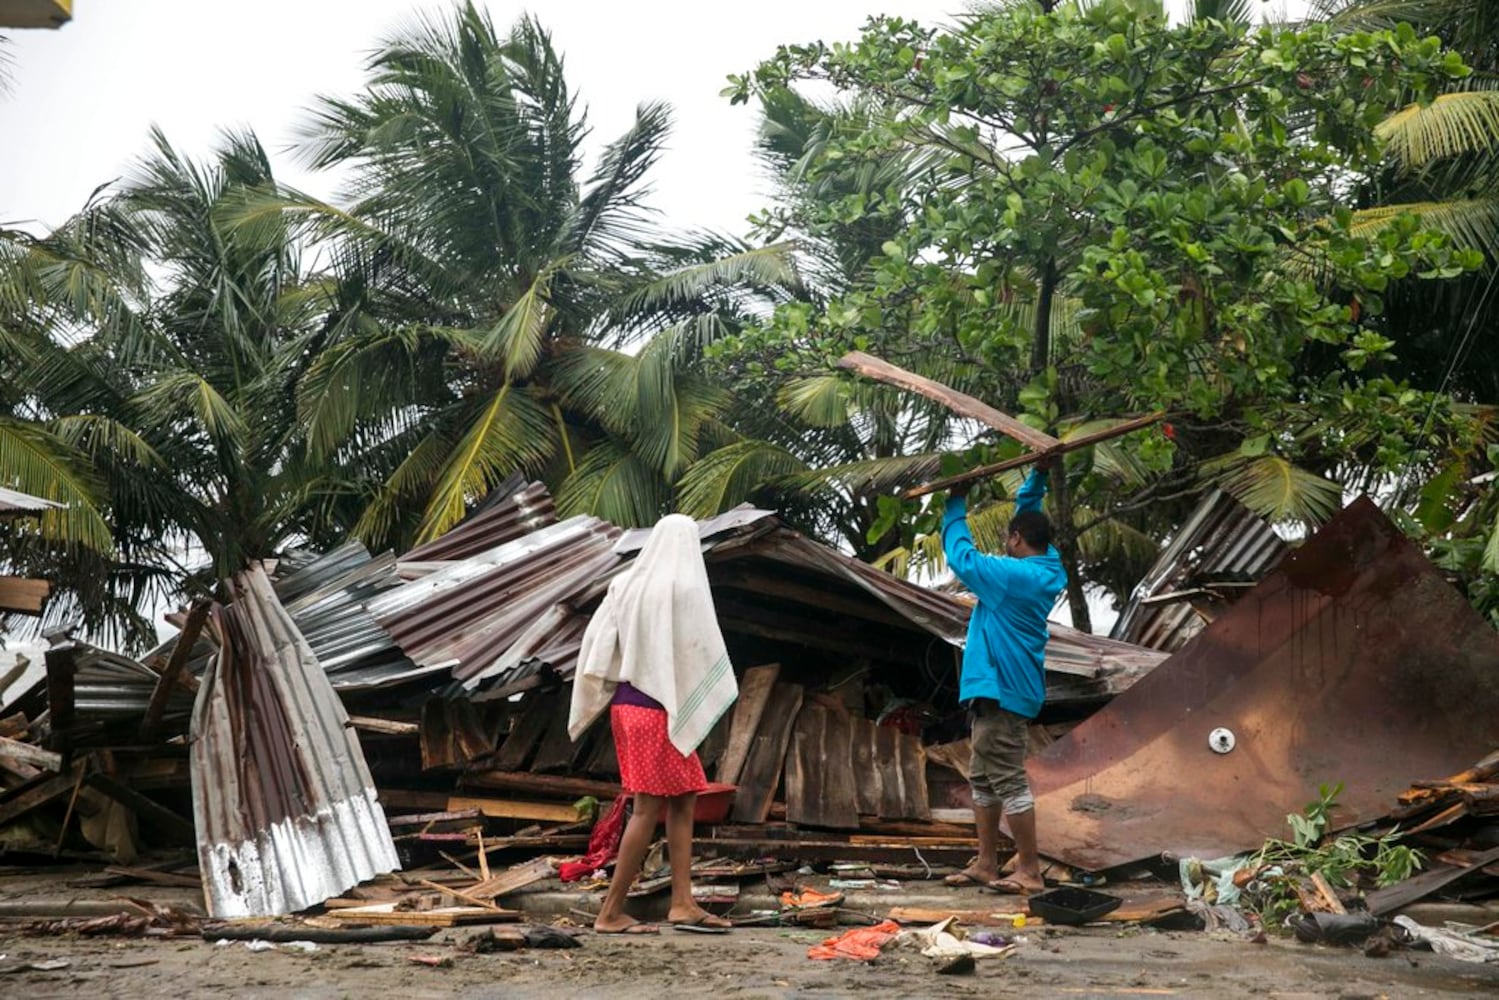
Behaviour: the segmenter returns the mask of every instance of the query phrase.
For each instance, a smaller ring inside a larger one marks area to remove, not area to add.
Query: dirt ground
[[[1355,951],[1304,945],[1282,938],[1258,946],[1228,935],[1110,928],[1036,928],[1021,932],[1026,942],[1010,957],[980,962],[973,975],[940,977],[917,950],[887,950],[874,963],[812,961],[805,952],[827,934],[812,930],[741,929],[720,937],[665,931],[658,937],[605,938],[585,933],[582,948],[480,955],[465,953],[458,944],[474,931],[458,928],[421,943],[322,946],[309,953],[286,946],[254,952],[241,943],[215,945],[197,940],[125,940],[24,936],[0,925],[0,971],[22,962],[67,960],[67,967],[50,971],[14,971],[0,977],[7,997],[191,997],[217,995],[251,998],[339,997],[408,1000],[447,996],[527,998],[848,997],[871,993],[902,997],[1126,997],[1145,996],[1295,998],[1499,997],[1499,967],[1466,964],[1415,951],[1375,960]],[[419,955],[448,958],[441,968],[413,963]]]

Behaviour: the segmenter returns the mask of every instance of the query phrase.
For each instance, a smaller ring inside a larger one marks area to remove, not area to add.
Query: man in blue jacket
[[[1044,699],[1044,650],[1048,637],[1047,616],[1067,581],[1057,550],[1051,544],[1051,524],[1040,507],[1047,488],[1047,470],[1038,465],[1018,493],[1003,556],[984,554],[975,546],[966,520],[966,487],[955,489],[947,502],[941,531],[948,566],[977,598],[967,634],[960,680],[960,701],[968,707],[972,730],[971,786],[975,805],[979,857],[968,869],[947,879],[949,885],[984,885],[1001,892],[1027,894],[1044,888],[1038,860],[1034,803],[1025,769],[1029,722],[1038,715]],[[998,857],[999,821],[1005,815],[1017,850],[1013,875],[1001,880]]]

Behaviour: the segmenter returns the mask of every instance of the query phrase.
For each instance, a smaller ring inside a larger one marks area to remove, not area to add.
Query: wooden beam
[[[63,767],[63,759],[61,754],[27,743],[0,736],[0,756],[15,761],[27,763],[54,773],[62,772]]]
[[[536,774],[528,772],[476,771],[465,773],[460,782],[463,789],[495,789],[520,792],[544,796],[574,799],[593,795],[602,802],[612,801],[623,790],[619,784],[569,776]]]
[[[146,711],[139,728],[139,740],[145,744],[154,742],[159,732],[163,715],[170,697],[185,671],[193,649],[198,640],[212,605],[211,601],[203,599],[194,604],[178,637],[169,660],[163,669],[153,689]]]
[[[971,396],[862,352],[847,353],[839,362],[839,366],[884,383],[913,391],[941,404],[962,416],[977,420],[1028,446],[1034,451],[1047,451],[1060,447],[1062,442],[1046,433],[1039,431]]]
[[[1044,458],[1065,454],[1104,441],[1119,437],[1160,421],[1167,415],[1164,410],[1130,419],[1107,429],[1070,439],[1047,451],[1035,451],[996,463],[979,467],[951,476],[942,478],[905,491],[903,496],[909,500],[979,479],[988,478],[1008,470],[1036,463]]]
[[[348,720],[348,726],[360,731],[385,735],[402,736],[417,735],[420,731],[420,724],[366,716],[350,716]]]
[[[67,772],[49,776],[42,776],[26,784],[7,791],[0,798],[0,826],[7,824],[33,810],[71,792],[79,776],[89,764],[90,758],[75,763]]]
[[[47,680],[47,701],[50,730],[47,740],[49,747],[65,753],[71,744],[71,730],[75,716],[75,681],[77,669],[76,661],[78,648],[72,641],[65,641],[46,650],[45,661]]]
[[[795,583],[773,574],[736,569],[710,572],[710,580],[713,586],[765,596],[783,598],[800,605],[809,605],[844,615],[876,622],[909,631],[917,628],[907,619],[902,617],[869,592],[863,591],[858,596],[833,592],[826,587]]]
[[[504,799],[480,798],[465,796],[449,796],[446,807],[450,811],[477,809],[487,817],[498,818],[534,820],[552,822],[576,822],[579,818],[578,810],[570,804]]]

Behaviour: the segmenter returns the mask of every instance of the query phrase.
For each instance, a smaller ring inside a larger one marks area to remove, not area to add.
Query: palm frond
[[[565,517],[587,513],[624,527],[648,526],[654,523],[669,507],[669,494],[666,482],[636,455],[613,441],[606,440],[591,448],[561,486],[557,498],[558,513]]]
[[[1275,455],[1245,458],[1236,453],[1204,463],[1202,470],[1203,478],[1233,497],[1254,513],[1274,522],[1298,521],[1309,526],[1321,525],[1340,509],[1342,501],[1341,486]]]
[[[748,500],[756,491],[807,470],[806,464],[788,450],[763,441],[749,440],[733,443],[710,453],[693,464],[678,482],[677,504],[680,511],[696,518],[711,517]]]
[[[649,282],[619,301],[613,312],[625,316],[640,313],[655,313],[689,302],[697,302],[714,290],[738,286],[797,286],[798,280],[792,244],[782,243],[753,248],[740,245],[733,251],[675,269]]]
[[[513,380],[524,379],[531,374],[542,354],[554,309],[548,299],[552,271],[549,267],[536,277],[519,297],[504,312],[498,322],[481,337],[481,344],[486,353],[493,353],[501,359],[506,378]]]
[[[1375,135],[1384,143],[1387,150],[1407,170],[1419,169],[1433,161],[1471,153],[1487,153],[1499,145],[1499,90],[1469,90],[1440,94],[1428,105],[1411,104],[1384,119],[1375,128]]]
[[[40,530],[44,538],[68,545],[81,546],[103,554],[113,549],[113,535],[98,502],[100,486],[89,473],[79,454],[62,441],[36,425],[0,416],[0,482],[10,488],[61,504],[62,508],[48,510],[40,519]]]
[[[849,418],[847,380],[835,375],[820,375],[793,379],[781,388],[777,395],[777,404],[789,414],[813,427],[832,428],[845,424]]]
[[[547,410],[534,402],[526,393],[507,384],[492,394],[473,419],[445,462],[426,508],[418,534],[418,544],[438,537],[464,518],[468,502],[486,496],[492,488],[513,472],[529,472],[543,465],[551,453],[556,432]]]
[[[1358,237],[1373,238],[1395,217],[1408,213],[1418,216],[1425,225],[1444,234],[1459,248],[1479,250],[1492,259],[1499,246],[1499,197],[1473,198],[1378,206],[1354,212],[1351,234]]]
[[[167,429],[184,420],[190,421],[214,439],[234,448],[242,444],[247,433],[245,420],[232,404],[198,372],[189,370],[165,371],[135,396],[134,402],[156,426]]]

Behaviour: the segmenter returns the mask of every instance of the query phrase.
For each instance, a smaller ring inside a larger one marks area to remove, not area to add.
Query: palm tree
[[[313,167],[349,170],[351,204],[347,211],[303,197],[265,204],[245,218],[285,211],[317,222],[334,258],[338,301],[297,398],[310,458],[356,462],[365,470],[367,503],[356,530],[376,543],[438,536],[463,517],[468,505],[518,468],[552,482],[565,512],[590,511],[623,524],[649,523],[673,505],[673,482],[690,463],[732,434],[719,418],[730,397],[694,368],[703,348],[795,279],[784,247],[753,248],[708,233],[673,241],[657,231],[644,203],[644,182],[668,135],[670,113],[662,104],[641,105],[631,128],[606,146],[587,181],[580,180],[585,123],[547,32],[526,18],[505,37],[470,3],[444,17],[421,19],[384,45],[372,59],[365,91],[351,99],[323,98],[305,132],[302,150]]]
[[[32,420],[28,439],[53,446],[60,461],[32,463],[37,475],[54,475],[53,497],[66,487],[76,517],[94,516],[107,544],[93,545],[105,564],[94,574],[76,565],[80,610],[91,625],[115,624],[137,640],[152,631],[138,610],[184,590],[204,592],[254,560],[271,556],[289,540],[329,542],[341,534],[337,507],[352,492],[309,458],[295,410],[295,391],[332,304],[324,283],[309,280],[301,265],[299,235],[277,216],[242,221],[249,204],[277,190],[268,158],[253,134],[230,134],[208,163],[192,163],[156,132],[153,150],[120,188],[107,193],[43,241],[11,236],[3,264],[6,315],[17,317],[6,353],[26,370],[12,409]]]

